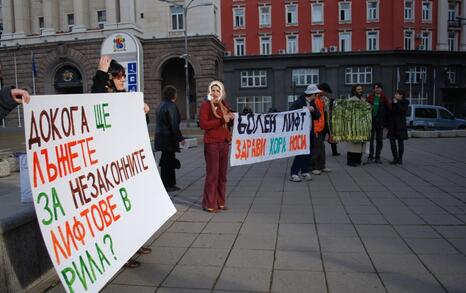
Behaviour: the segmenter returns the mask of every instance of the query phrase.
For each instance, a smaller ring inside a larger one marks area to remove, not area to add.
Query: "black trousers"
[[[165,187],[175,186],[176,184],[176,176],[175,171],[176,161],[175,152],[162,151],[161,160],[160,158],[159,166],[161,167],[161,171],[160,173],[162,181]]]
[[[369,158],[374,158],[374,140],[376,141],[375,154],[375,159],[380,159],[380,155],[383,145],[383,126],[379,125],[373,125],[371,132],[370,143],[370,147]]]
[[[321,170],[325,168],[326,168],[326,164],[325,149],[324,139],[325,135],[321,133],[318,133],[316,141],[311,152],[311,170]]]
[[[332,154],[335,155],[338,153],[337,148],[337,143],[329,143],[331,146]]]
[[[391,150],[394,160],[401,159],[402,159],[404,151],[404,140],[402,139],[390,139],[390,142]],[[396,142],[398,142],[398,150],[397,147]]]

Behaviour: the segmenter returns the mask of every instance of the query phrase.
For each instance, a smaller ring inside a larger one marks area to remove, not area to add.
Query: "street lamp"
[[[169,0],[159,0],[159,1],[168,3],[174,6],[180,7],[183,9],[184,33],[184,47],[185,53],[179,57],[182,58],[186,61],[184,66],[185,70],[185,87],[186,111],[187,127],[191,126],[190,125],[190,99],[189,95],[190,91],[189,78],[189,67],[188,56],[189,58],[188,49],[187,26],[187,11],[192,8],[204,6],[210,6],[214,3],[203,3],[191,6],[194,0],[189,0],[189,2],[183,5]]]

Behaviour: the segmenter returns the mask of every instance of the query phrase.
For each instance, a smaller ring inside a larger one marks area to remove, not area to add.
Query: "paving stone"
[[[346,213],[340,212],[332,212],[320,211],[320,210],[316,208],[315,213],[315,219],[316,223],[350,223],[350,221]]]
[[[464,226],[435,226],[435,229],[443,235],[444,237],[449,238],[462,238],[466,239],[466,225],[462,225]]]
[[[318,233],[320,237],[356,237],[358,236],[354,227],[352,224],[317,224]]]
[[[336,272],[327,272],[327,280],[330,292],[354,293],[369,292],[386,292],[383,285],[375,273],[358,273]]]
[[[388,292],[393,293],[403,293],[407,292],[418,293],[430,293],[444,292],[443,288],[440,285],[430,274],[426,273],[418,274],[420,273],[380,273],[380,275]]]
[[[233,248],[240,249],[257,249],[274,250],[277,236],[275,235],[265,235],[245,234],[239,234]]]
[[[274,270],[273,275],[272,289],[271,292],[281,293],[285,292],[290,293],[297,293],[320,292],[326,292],[325,275],[321,272],[295,271],[278,270]]]
[[[323,271],[321,256],[319,251],[297,251],[277,250],[276,252],[274,268],[281,270],[295,270],[318,271]]]
[[[151,293],[155,292],[156,288],[155,286],[142,286],[138,285],[136,286],[128,285],[124,285],[110,284],[107,286],[101,291],[99,292],[106,293],[112,293],[116,292],[121,293],[132,293],[136,292],[147,293]],[[50,293],[52,292],[47,292]]]
[[[197,236],[199,234],[189,233],[174,233],[166,232],[160,236],[160,238],[155,241],[152,245],[155,246],[159,246],[180,247],[189,247]]]
[[[427,223],[431,225],[456,225],[465,224],[462,222],[457,218],[451,215],[447,214],[436,214],[434,215],[428,214],[424,215],[421,215],[422,219]]]
[[[406,239],[409,238],[440,238],[440,236],[432,227],[424,225],[398,225],[393,227],[395,227],[395,228],[402,237]]]
[[[279,227],[279,235],[295,236],[300,235],[310,235],[316,237],[316,233],[314,224],[300,223],[292,223],[290,224],[280,224]]]
[[[363,241],[369,254],[378,253],[408,254],[412,252],[410,250],[406,244],[399,238],[377,237],[372,237],[370,238],[363,238]]]
[[[380,214],[350,214],[349,216],[354,224],[366,224],[379,225],[388,224],[387,220]]]
[[[322,252],[341,252],[362,253],[364,252],[364,248],[361,241],[358,237],[320,237],[320,241]]]
[[[225,212],[220,212],[215,214],[210,223],[218,222],[225,223],[241,223],[245,219],[247,215],[246,211],[239,211],[229,210]]]
[[[237,234],[241,226],[241,223],[234,223],[214,222],[209,222],[202,231],[202,233],[212,233],[216,234],[220,233],[225,234]]]
[[[280,217],[280,223],[290,224],[291,223],[314,223],[315,221],[313,213],[307,212],[305,213],[282,213]]]
[[[257,268],[224,268],[221,274],[215,287],[215,289],[231,290],[252,291],[268,291],[270,284],[270,280],[272,272],[271,269]]]
[[[466,238],[453,238],[449,239],[449,242],[452,243],[455,248],[463,254],[466,255]]]
[[[436,276],[445,287],[450,293],[464,293],[466,290],[466,274],[458,274],[454,273],[452,274],[437,274]]]
[[[244,222],[245,223],[278,223],[279,221],[280,215],[276,213],[249,213]]]
[[[174,267],[171,265],[165,265],[150,263],[141,263],[141,266],[137,268],[127,269],[123,270],[117,277],[113,279],[112,284],[119,285],[130,285],[149,286],[153,287],[155,286],[159,286],[162,281],[165,277],[170,271]]]
[[[361,238],[382,237],[397,238],[399,237],[397,233],[393,228],[392,226],[388,225],[356,225],[356,228]]]
[[[151,253],[147,254],[142,254],[138,259],[138,261],[146,263],[160,264],[164,264],[168,265],[173,264],[173,265],[177,263],[185,252],[186,252],[186,248],[176,247],[172,247],[154,246]]]
[[[166,231],[174,233],[200,233],[206,224],[206,223],[183,222],[176,222]]]
[[[203,266],[222,266],[226,259],[229,249],[200,248],[189,248],[188,250],[181,260],[179,265]]]
[[[277,233],[278,225],[279,224],[261,223],[245,223],[241,228],[239,233],[242,234],[257,234],[270,235],[274,235]]]
[[[372,253],[370,256],[378,272],[387,273],[423,273],[427,275],[428,271],[425,267],[420,261],[414,254],[387,254]]]
[[[177,220],[185,222],[207,222],[215,215],[211,213],[207,213],[201,210],[191,210],[186,212]]]
[[[232,246],[236,238],[236,234],[207,234],[201,233],[203,234],[200,234],[192,245],[192,247],[207,248],[221,248],[230,249]]]
[[[435,275],[449,275],[447,274],[456,275],[466,275],[466,256],[458,254],[456,255],[450,254],[452,255],[443,255],[429,254],[427,255],[418,255],[421,259],[434,274]]]
[[[443,239],[422,239],[411,238],[405,240],[411,248],[415,253],[420,254],[457,254],[458,252],[453,246]]]
[[[294,234],[285,235],[287,234],[283,234],[278,236],[277,244],[277,248],[280,250],[304,251],[319,251],[319,245],[316,236],[312,234],[292,235]]]
[[[256,268],[272,268],[274,259],[274,250],[261,250],[239,249],[233,249],[230,254],[226,263],[226,267]]]
[[[220,273],[221,267],[207,266],[191,266],[177,265],[167,278],[162,285],[164,287],[189,288],[207,289],[211,289],[213,286],[217,277]]]
[[[323,256],[324,264],[326,272],[360,272],[362,273],[375,272],[370,260],[366,253],[345,253],[335,252],[337,253],[329,252],[323,252]]]
[[[350,215],[355,214],[380,214],[380,212],[372,205],[354,205],[350,204],[352,205],[345,205],[345,208],[346,210]]]
[[[167,288],[161,287],[155,292],[158,293],[210,293],[210,290],[196,289],[191,288],[187,289],[179,288]],[[133,293],[137,292],[139,293],[139,291],[134,291],[132,292],[127,292],[129,293]]]

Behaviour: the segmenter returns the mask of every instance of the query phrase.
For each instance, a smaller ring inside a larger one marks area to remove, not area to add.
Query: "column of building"
[[[58,0],[43,0],[43,4],[42,9],[43,7],[44,24],[45,26],[41,33],[44,35],[48,35],[55,34],[57,30],[58,31],[60,30],[59,19],[59,9],[60,1]]]
[[[439,51],[447,51],[448,49],[448,1],[438,1],[438,5],[437,24],[438,24],[437,31],[437,43],[436,50]]]
[[[117,28],[117,24],[119,21],[119,0],[105,0],[105,5],[107,20],[104,27],[107,29],[115,29]]]
[[[26,37],[26,35],[30,34],[31,29],[30,16],[30,12],[28,0],[14,0],[13,3],[15,26],[14,38],[22,38]]]
[[[85,32],[89,26],[89,0],[73,0],[74,20],[74,25],[72,31],[75,32]]]
[[[136,11],[135,8],[135,1],[119,0],[120,10],[120,22],[124,24],[135,24],[135,19],[136,21],[135,15]]]
[[[2,3],[2,12],[3,26],[2,39],[12,39],[15,28],[14,25],[13,0],[3,0]]]
[[[466,51],[466,19],[462,19],[461,22],[462,26],[461,27],[461,34],[460,38],[461,42],[460,49],[462,51]],[[461,5],[461,13],[460,15],[464,18],[466,17],[466,0],[462,0]]]

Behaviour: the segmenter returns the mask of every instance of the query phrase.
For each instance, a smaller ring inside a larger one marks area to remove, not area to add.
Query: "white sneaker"
[[[321,171],[319,170],[314,170],[313,169],[312,174],[316,175],[320,175],[321,173]]]
[[[308,173],[302,173],[301,176],[302,179],[307,181],[311,181],[312,179],[311,175]]]
[[[293,176],[292,174],[289,180],[293,182],[300,182],[302,181],[300,177],[297,175],[293,174]]]
[[[326,173],[332,172],[332,169],[329,168],[325,168],[320,171],[324,172],[328,172]]]

